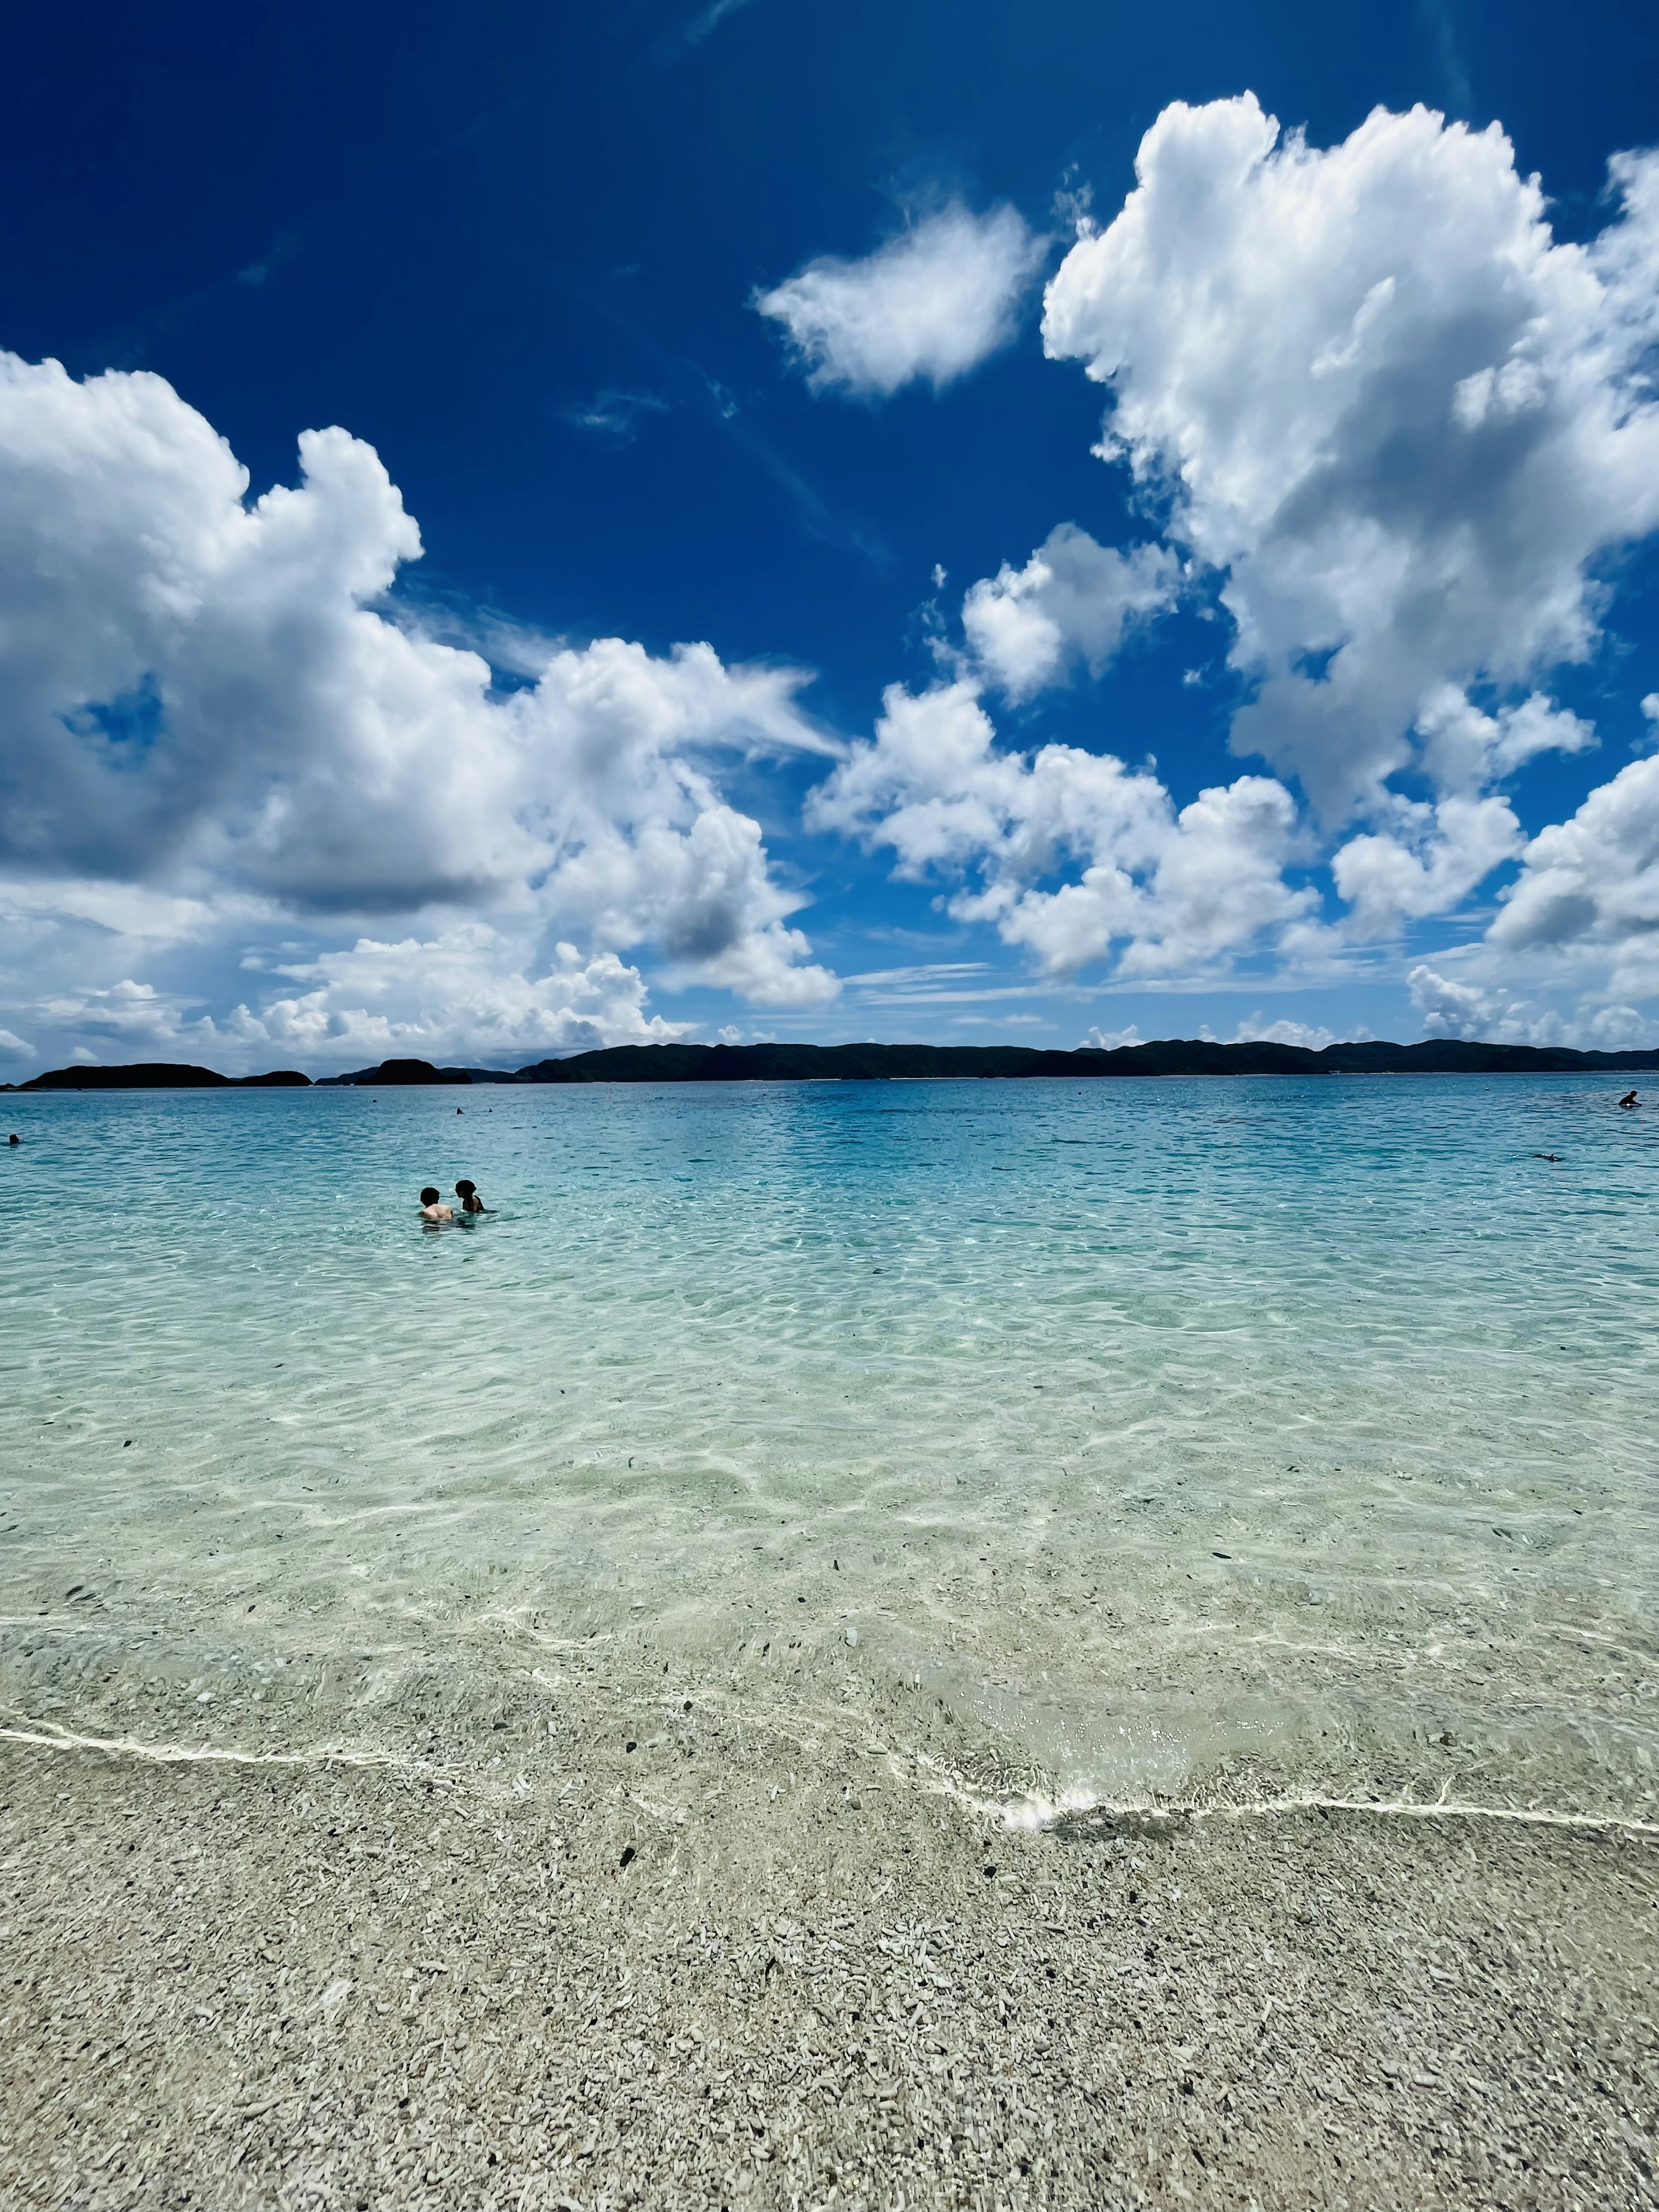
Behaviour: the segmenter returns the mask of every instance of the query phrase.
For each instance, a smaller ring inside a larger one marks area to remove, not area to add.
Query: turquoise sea
[[[659,1682],[814,1741],[839,1729],[917,1753],[912,1771],[1019,1820],[1061,1806],[1307,1791],[1655,1817],[1659,1481],[1659,1105],[1621,1114],[1614,1076],[829,1084],[30,1096],[8,1098],[0,1318],[8,1378],[0,1456],[0,1723],[195,1747],[460,1758],[503,1680],[563,1681]],[[495,1212],[475,1226],[422,1231],[416,1194],[469,1174]]]

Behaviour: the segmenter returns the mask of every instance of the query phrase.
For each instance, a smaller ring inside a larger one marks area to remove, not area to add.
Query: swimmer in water
[[[1638,1107],[1639,1102],[1638,1091],[1633,1089],[1617,1102],[1621,1109],[1632,1109]]]
[[[455,1194],[460,1200],[463,1212],[469,1215],[478,1215],[495,1211],[487,1207],[477,1193],[476,1184],[470,1179],[463,1179],[455,1185]]]
[[[441,1200],[441,1194],[437,1188],[429,1186],[423,1188],[420,1194],[420,1215],[423,1223],[433,1225],[454,1219],[453,1209]]]
[[[1561,1157],[1552,1152],[1535,1152],[1531,1156],[1536,1159],[1540,1159],[1553,1164],[1559,1164]]]

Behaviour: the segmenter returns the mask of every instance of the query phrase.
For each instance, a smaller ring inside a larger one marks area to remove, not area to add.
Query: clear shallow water
[[[1656,1304],[1659,1110],[1619,1114],[1616,1078],[1305,1079],[692,1086],[12,1098],[0,1323],[9,1382],[0,1431],[0,1697],[17,1720],[273,1746],[326,1738],[398,1748],[510,1675],[672,1681],[738,1710],[931,1746],[994,1796],[1192,1796],[1263,1769],[1288,1784],[1650,1814],[1655,1804]],[[475,1227],[422,1232],[415,1194],[468,1173],[499,1212]]]

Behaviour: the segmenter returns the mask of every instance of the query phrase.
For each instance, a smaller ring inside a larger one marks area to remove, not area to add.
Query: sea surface
[[[664,1684],[800,1741],[856,1733],[1013,1820],[1068,1807],[1309,1792],[1653,1819],[1659,1799],[1656,1566],[1659,1562],[1659,1103],[1620,1113],[1617,1076],[908,1082],[28,1096],[7,1099],[0,1287],[0,1723],[175,1745],[459,1759],[507,1680],[546,1688],[551,1731],[579,1686]],[[422,1230],[416,1194],[469,1174],[495,1211],[474,1225]]]

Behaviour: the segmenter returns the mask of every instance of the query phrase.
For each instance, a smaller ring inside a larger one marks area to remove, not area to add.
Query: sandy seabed
[[[1634,2208],[1656,2203],[1659,1838],[1638,1831],[1308,1809],[1194,1820],[1093,1815],[1009,1834],[851,1746],[817,1758],[677,1700],[672,1716],[609,1705],[558,1753],[539,1739],[516,1765],[510,1720],[475,1773],[340,1761],[257,1763],[0,1740],[0,2195],[6,2207],[516,2208],[919,2206]]]

